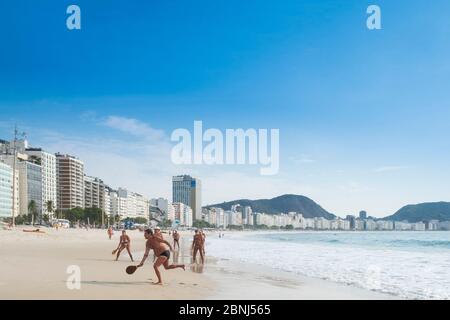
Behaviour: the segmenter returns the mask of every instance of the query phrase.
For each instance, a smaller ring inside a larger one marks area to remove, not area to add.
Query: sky
[[[406,204],[450,200],[450,138],[450,41],[450,2],[443,0],[428,1],[330,0],[166,1],[110,0],[34,1],[0,1],[0,139],[11,139],[15,122],[23,130],[32,146],[75,155],[84,161],[87,174],[99,177],[113,187],[125,187],[148,196],[171,198],[171,176],[185,173],[202,179],[203,205],[244,198],[253,199],[270,198],[285,194],[307,195],[330,212],[343,216],[365,210],[372,216],[381,217],[390,215]],[[276,176],[260,176],[259,166],[179,166],[171,162],[171,133],[180,127],[192,131],[195,120],[202,120],[204,128],[231,129],[280,129],[280,170]],[[366,9],[371,3],[381,7],[382,30],[368,30]],[[68,30],[66,8],[75,3],[81,8],[81,30]]]

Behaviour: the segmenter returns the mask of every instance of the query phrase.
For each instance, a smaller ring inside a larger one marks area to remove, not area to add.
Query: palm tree
[[[50,217],[53,218],[53,214],[54,210],[55,210],[54,205],[52,200],[50,200],[46,202],[46,206],[47,212],[48,212]]]
[[[31,200],[28,205],[28,211],[30,215],[31,213],[32,222],[31,220],[32,225],[34,225],[35,215],[37,214],[37,210],[36,203],[34,200]]]

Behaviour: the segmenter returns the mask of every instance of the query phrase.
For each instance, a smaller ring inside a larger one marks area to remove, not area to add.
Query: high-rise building
[[[84,163],[80,160],[73,156],[60,154],[58,153],[56,156],[57,184],[57,208],[60,210],[69,210],[77,207],[84,208],[84,195],[85,191],[84,176]]]
[[[85,186],[84,197],[84,208],[99,208],[104,212],[106,211],[105,196],[105,189],[106,187],[104,183],[101,179],[95,177],[85,176],[84,181]]]
[[[4,218],[5,217],[12,217],[13,203],[13,169],[5,163],[0,162],[0,217]]]
[[[13,171],[12,166],[5,163],[0,160],[0,217],[12,217],[13,203]],[[19,172],[16,168],[15,180],[16,179],[14,196],[15,198],[14,212],[14,216],[18,216],[20,212],[20,207],[19,184]]]
[[[40,164],[42,168],[42,198],[43,214],[48,214],[52,219],[53,212],[48,212],[48,208],[47,204],[51,201],[54,208],[56,210],[57,202],[57,186],[56,163],[56,159],[55,155],[46,152],[39,148],[28,148],[24,150],[28,156],[29,160],[34,162]]]
[[[350,224],[350,230],[355,230],[357,226],[356,219],[356,217],[352,215],[347,215],[346,220],[348,220]]]
[[[27,161],[19,161],[16,165],[17,169],[19,172],[19,182],[20,214],[31,214],[29,206],[32,201],[35,203],[36,211],[39,220],[42,214],[42,210],[43,206],[42,201],[42,170],[40,165]]]
[[[363,220],[366,219],[367,219],[367,212],[365,211],[360,211],[359,216],[359,218]]]
[[[182,203],[192,208],[194,221],[202,219],[202,212],[201,189],[201,182],[200,180],[187,175],[183,175],[179,176],[173,176],[173,203]]]
[[[43,206],[42,199],[42,166],[36,163],[28,161],[28,155],[18,153],[16,161],[16,196],[18,193],[18,207],[17,202],[15,207],[17,215],[29,214],[29,205],[32,200],[35,204],[37,216],[38,220],[41,218]],[[2,154],[0,158],[2,161],[12,168],[14,167],[14,155]]]
[[[111,195],[110,197],[111,190],[109,187],[105,187],[104,194],[104,212],[105,216],[110,217],[112,213],[112,208],[111,199]]]
[[[254,224],[253,213],[252,208],[249,206],[245,206],[243,210],[243,224],[248,225],[252,225]]]

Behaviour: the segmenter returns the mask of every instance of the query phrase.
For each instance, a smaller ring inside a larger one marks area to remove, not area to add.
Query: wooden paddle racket
[[[117,249],[113,251],[112,254],[113,255],[115,255],[117,253],[118,249]]]
[[[130,266],[126,268],[126,273],[129,275],[133,275],[136,271],[139,268],[136,266]]]

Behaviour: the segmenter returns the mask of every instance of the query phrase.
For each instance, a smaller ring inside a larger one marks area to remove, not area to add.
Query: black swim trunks
[[[161,253],[159,257],[163,257],[162,256],[167,257],[167,259],[170,259],[170,252],[171,251],[167,250],[165,251],[162,253]]]

